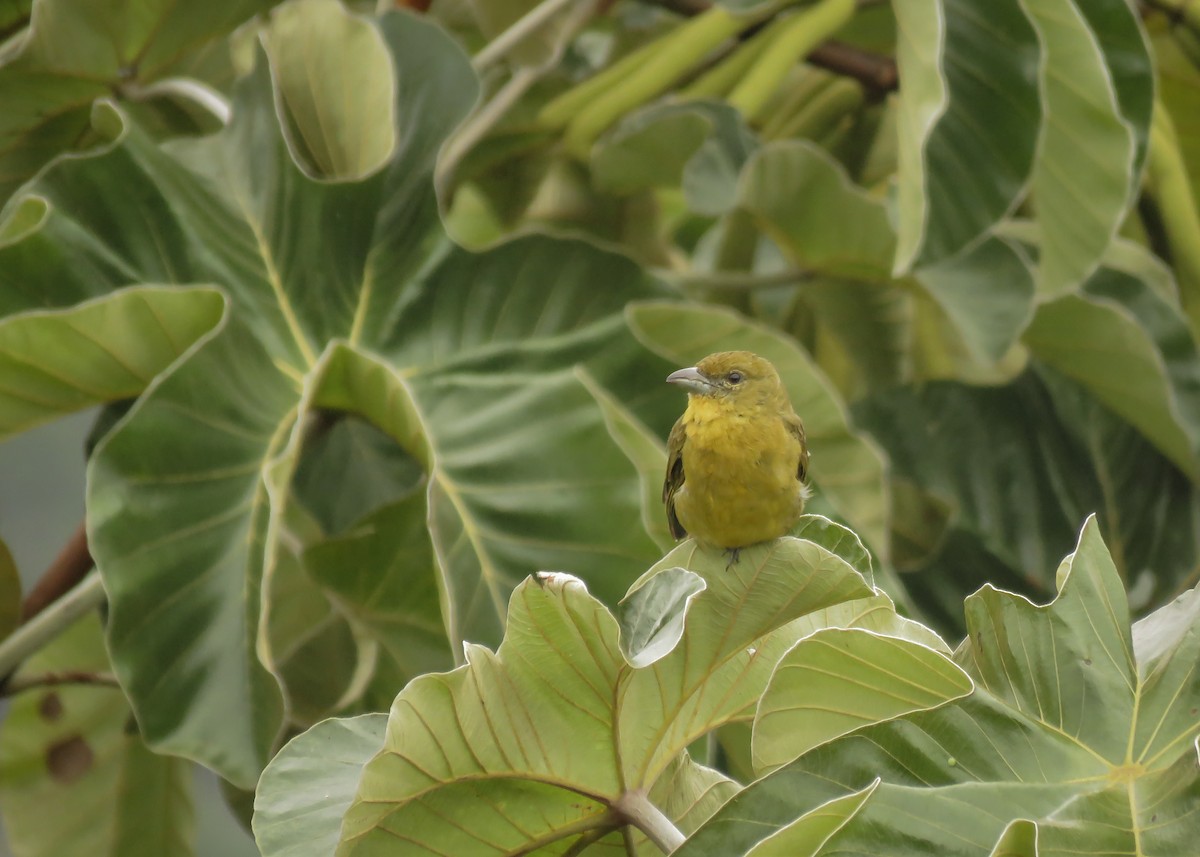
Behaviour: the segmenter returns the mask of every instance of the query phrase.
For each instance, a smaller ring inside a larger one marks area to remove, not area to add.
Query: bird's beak
[[[689,367],[672,372],[665,380],[669,383],[675,384],[685,389],[691,394],[706,394],[712,391],[714,385],[695,367]]]

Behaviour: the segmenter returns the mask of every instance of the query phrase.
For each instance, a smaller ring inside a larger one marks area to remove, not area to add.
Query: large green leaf
[[[1123,588],[1093,519],[1084,526],[1077,549],[1062,563],[1058,598],[1044,607],[988,586],[966,601],[969,635],[955,657],[977,685],[964,700],[889,723],[870,726],[816,749],[737,795],[678,854],[744,853],[768,833],[882,780],[859,809],[811,854],[870,853],[881,828],[887,829],[892,854],[990,855],[1001,837],[1012,848],[1010,822],[1020,818],[1038,821],[1040,854],[1083,848],[1083,853],[1173,854],[1172,845],[1200,834],[1200,820],[1194,811],[1199,771],[1194,743],[1200,729],[1193,712],[1200,698],[1194,665],[1200,650],[1195,589],[1131,632]]]
[[[870,367],[873,377],[886,382],[886,373],[875,365],[886,360],[896,381],[904,378],[910,350],[934,348],[927,331],[919,330],[916,335],[926,341],[911,342],[911,317],[894,309],[897,289],[920,290],[944,312],[952,332],[935,338],[960,340],[971,362],[986,365],[998,363],[1013,346],[1031,316],[1034,291],[1031,267],[1015,244],[1006,239],[990,237],[956,257],[924,268],[911,279],[893,280],[891,270],[898,242],[884,202],[856,186],[832,157],[809,142],[784,141],[767,144],[749,160],[739,182],[739,205],[785,254],[795,269],[815,279],[801,294],[814,311],[819,335],[828,331],[846,343],[846,360]]]
[[[830,628],[819,630],[799,642],[780,662],[759,704],[755,719],[754,742],[756,770],[771,771],[819,745],[863,726],[940,706],[971,692],[972,680],[942,654],[920,643],[859,629]]]
[[[1008,213],[1023,192],[1033,163],[1040,110],[1037,75],[1039,50],[1036,34],[1018,0],[1003,0],[990,4],[986,14],[968,0],[903,0],[894,5],[898,23],[897,60],[903,84],[899,106],[899,170],[896,267],[902,271],[944,259],[967,246]]]
[[[254,835],[263,857],[301,857],[319,854],[329,855],[336,849],[341,818],[354,797],[363,767],[383,744],[387,715],[368,714],[355,718],[324,721],[291,741],[265,769],[255,797]]]
[[[1079,2],[1075,0],[1038,0],[1025,6],[1044,50],[1041,70],[1044,119],[1032,179],[1042,240],[1039,276],[1042,287],[1048,289],[1081,282],[1092,272],[1136,198],[1151,117],[1153,88],[1149,57],[1134,10],[1122,0]]]
[[[1049,289],[1079,283],[1094,269],[1133,202],[1145,154],[1154,90],[1148,51],[1136,16],[1124,0],[1082,3],[1071,0],[1008,0],[990,5],[986,16],[962,0],[909,0],[896,5],[899,27],[898,59],[902,80],[897,269],[919,268],[959,254],[1008,216],[1031,187],[1037,224],[1043,240],[1038,279]]]
[[[317,588],[279,540],[287,538],[291,482],[319,408],[333,408],[378,419],[393,440],[428,471],[428,535],[408,509],[404,531],[433,549],[434,562],[389,569],[384,579],[425,599],[439,591],[455,652],[462,638],[497,642],[511,585],[536,568],[572,568],[613,602],[658,550],[644,531],[635,471],[612,440],[592,397],[570,371],[572,363],[593,359],[615,329],[624,302],[661,293],[631,261],[580,243],[532,236],[477,256],[452,246],[440,224],[431,176],[438,147],[475,100],[478,84],[464,56],[441,29],[414,16],[387,15],[375,25],[397,73],[392,112],[339,105],[336,81],[306,75],[370,36],[360,20],[314,0],[287,9],[286,29],[304,34],[304,64],[287,54],[295,40],[268,38],[269,56],[235,91],[232,123],[220,135],[159,146],[133,124],[105,155],[57,163],[34,187],[50,207],[44,216],[24,205],[6,234],[4,276],[21,287],[0,297],[6,315],[37,307],[64,308],[135,282],[214,282],[227,292],[227,312],[204,327],[194,318],[191,348],[156,379],[94,453],[89,467],[89,542],[109,588],[113,661],[152,746],[202,760],[235,783],[250,786],[273,751],[288,712],[278,682],[287,673],[290,705],[302,686],[312,692],[300,722],[349,699],[332,684],[312,684],[320,658],[307,658],[300,621],[328,621],[329,669],[354,655],[349,674],[397,646],[404,629],[373,615],[373,596],[326,555]],[[397,684],[435,660],[429,651],[402,663],[388,655],[373,662]],[[147,316],[120,343],[124,349],[166,353]],[[345,386],[336,361],[368,368],[378,386]],[[336,148],[318,152],[306,122],[329,122]],[[381,169],[366,175],[381,139],[396,141]],[[627,365],[638,348],[627,335],[616,364]],[[405,423],[389,409],[398,390],[406,397]],[[339,619],[320,599],[346,601],[347,620]],[[272,602],[302,593],[293,616]],[[488,370],[491,360],[509,361],[503,382]],[[363,686],[358,673],[341,690],[356,694]],[[314,180],[315,170],[352,178]],[[563,485],[588,485],[588,493],[561,491]],[[346,543],[344,559],[364,556]],[[275,108],[286,100],[283,126]]]
[[[229,33],[242,22],[274,5],[274,0],[219,0],[206,6],[202,16],[189,5],[160,0],[140,4],[134,16],[123,3],[82,0],[41,0],[34,8],[22,49],[0,68],[0,101],[6,105],[0,120],[0,208],[19,186],[57,156],[95,144],[103,134],[92,127],[92,105],[96,100],[111,97],[113,92],[148,84],[168,73],[180,58]]]
[[[1200,367],[1196,345],[1183,314],[1136,276],[1105,267],[1091,275],[1080,294],[1065,295],[1041,305],[1023,339],[1041,360],[1084,385],[1095,397],[1133,425],[1183,471],[1195,478],[1200,474]]]
[[[633,469],[610,437],[593,399],[570,370],[535,375],[503,377],[463,370],[433,371],[410,387],[387,364],[342,346],[334,351],[318,393],[318,404],[341,410],[355,409],[383,428],[424,464],[428,475],[429,530],[443,586],[448,595],[444,610],[451,646],[458,657],[464,640],[493,640],[501,638],[508,596],[522,574],[541,567],[569,567],[582,573],[612,603],[619,597],[641,558],[657,550],[642,526],[640,494]],[[558,517],[557,534],[541,523],[552,515]],[[527,420],[531,413],[540,414],[536,429]],[[571,491],[571,486],[587,486],[587,492]]]
[[[140,396],[152,380],[218,324],[226,309],[226,299],[214,288],[130,287],[67,309],[26,312],[0,321],[0,428],[0,438],[92,405]]]
[[[661,805],[673,805],[678,819],[696,810],[696,802],[720,780],[698,768],[679,766],[680,753],[696,738],[752,708],[782,650],[778,645],[756,643],[799,615],[871,593],[860,576],[839,558],[812,542],[787,539],[745,549],[733,566],[722,552],[709,553],[688,542],[663,558],[628,596],[631,611],[642,615],[641,597],[658,598],[657,576],[682,567],[708,584],[694,599],[677,645],[644,669],[630,668],[620,653],[617,621],[575,578],[548,574],[522,584],[513,592],[505,640],[496,652],[469,645],[468,665],[451,673],[421,677],[410,683],[393,705],[384,748],[365,768],[357,799],[344,819],[342,853],[372,853],[402,837],[413,846],[456,853],[508,853],[507,849],[560,848],[586,835],[615,829],[621,823],[610,811],[627,791],[656,788]]]
[[[395,144],[395,83],[387,50],[377,30],[369,22],[347,12],[343,6],[323,0],[293,0],[275,12],[264,39],[278,83],[275,92],[289,145],[297,160],[309,174],[325,179],[352,179],[366,177],[386,162]],[[341,47],[342,54],[322,48],[332,40]],[[353,136],[338,132],[347,127],[360,131]]]
[[[838,512],[863,538],[878,556],[888,555],[888,529],[890,522],[890,494],[887,489],[888,465],[876,447],[851,425],[842,402],[810,358],[792,342],[778,334],[726,310],[693,306],[652,303],[632,306],[627,314],[635,333],[651,349],[681,366],[690,366],[710,352],[740,349],[752,350],[771,360],[779,370],[797,413],[803,418],[812,455],[811,471],[814,482]]]
[[[110,685],[48,687],[28,690],[12,701],[0,733],[0,808],[10,847],[22,857],[86,854],[101,857],[189,857],[194,854],[194,828],[191,789],[193,766],[184,760],[152,754],[140,738],[121,690]],[[97,616],[87,616],[24,664],[17,679],[67,671],[104,673],[109,669]]]

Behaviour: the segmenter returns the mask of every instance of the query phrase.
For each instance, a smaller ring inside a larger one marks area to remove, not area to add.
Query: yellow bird
[[[663,492],[670,531],[677,540],[689,534],[705,545],[734,551],[733,563],[740,548],[785,535],[798,521],[808,494],[806,480],[809,457],[803,424],[793,409],[775,367],[767,360],[746,350],[711,354],[692,367],[677,370],[665,380],[688,391],[688,405],[669,435],[667,468]]]

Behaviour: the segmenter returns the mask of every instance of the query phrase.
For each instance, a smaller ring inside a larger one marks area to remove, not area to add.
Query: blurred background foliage
[[[872,553],[880,582],[904,609],[954,639],[963,634],[961,599],[987,581],[1044,602],[1086,516],[1093,512],[1139,615],[1195,585],[1200,574],[1200,364],[1195,351],[1200,320],[1200,28],[1195,5],[1169,0],[998,0],[980,8],[962,0],[724,0],[440,0],[397,4],[223,0],[202,6],[42,0],[0,7],[0,437],[44,435],[61,418],[94,407],[84,497],[67,490],[38,501],[42,481],[6,458],[3,536],[17,542],[33,535],[17,515],[87,514],[88,544],[108,592],[103,625],[75,626],[17,677],[67,669],[111,671],[121,688],[67,687],[16,695],[0,738],[0,807],[16,854],[142,853],[123,841],[120,819],[164,781],[176,783],[153,854],[193,854],[189,758],[219,773],[244,818],[248,791],[283,739],[330,715],[383,711],[409,678],[461,662],[463,641],[498,644],[510,590],[534,569],[567,569],[610,605],[668,546],[657,498],[666,432],[684,404],[661,378],[715,349],[751,347],[779,365],[813,443],[814,509],[854,528]],[[91,749],[83,776],[56,779],[47,750],[79,734]],[[77,832],[46,822],[65,799],[113,821]],[[71,714],[58,733],[31,726],[51,695]],[[27,590],[50,554],[14,549]],[[1,584],[15,592],[15,564],[0,563]]]

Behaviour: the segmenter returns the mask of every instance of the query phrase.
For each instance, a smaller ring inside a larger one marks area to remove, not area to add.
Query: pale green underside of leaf
[[[0,437],[5,437],[93,405],[137,397],[162,372],[218,324],[226,309],[226,300],[215,288],[141,286],[129,288],[62,310],[31,311],[0,320]]]
[[[797,643],[779,663],[757,709],[755,720],[754,743],[756,770],[768,773],[819,745],[863,726],[938,707],[968,694],[973,688],[970,678],[945,655],[918,643],[865,630],[832,628],[819,631]]]
[[[387,721],[386,714],[367,714],[355,718],[324,721],[286,744],[264,771],[255,796],[254,836],[263,857],[328,857],[336,848],[343,814],[353,799],[363,767],[382,745]]]
[[[793,618],[871,593],[860,577],[842,560],[812,542],[786,539],[744,549],[732,568],[722,552],[708,553],[687,542],[668,554],[633,590],[626,604],[627,616],[677,613],[684,628],[645,670],[628,667],[618,645],[618,626],[612,615],[573,578],[552,574],[522,583],[513,593],[504,641],[497,652],[469,645],[468,665],[451,673],[422,676],[410,684],[394,702],[384,750],[367,765],[355,804],[346,816],[341,854],[372,854],[399,835],[434,851],[470,848],[477,853],[501,853],[533,841],[566,843],[589,829],[615,826],[607,808],[627,788],[657,788],[664,803],[691,814],[703,796],[724,782],[698,768],[672,788],[657,784],[664,776],[679,780],[678,759],[687,744],[754,705],[787,641],[767,642],[755,652],[756,639],[774,640],[774,632]],[[681,573],[707,581],[686,612],[680,600],[657,612],[657,573],[665,568],[668,579]],[[707,797],[703,816],[716,807]]]
[[[1155,644],[1143,643],[1136,663],[1123,591],[1093,518],[1085,525],[1076,551],[1065,561],[1058,599],[1044,607],[987,587],[967,601],[969,636],[955,656],[975,682],[976,691],[959,701],[889,723],[869,726],[815,749],[736,796],[679,853],[741,853],[772,828],[783,827],[827,801],[865,789],[878,776],[883,780],[860,810],[817,853],[869,853],[873,832],[882,824],[898,844],[896,854],[990,855],[1028,842],[1028,830],[1012,830],[1011,823],[1018,818],[1037,820],[1044,855],[1085,844],[1084,853],[1172,854],[1174,845],[1200,833],[1195,801],[1200,779],[1194,744],[1200,727],[1191,713],[1200,697],[1194,666],[1200,643],[1195,624],[1194,593],[1153,623]]]

